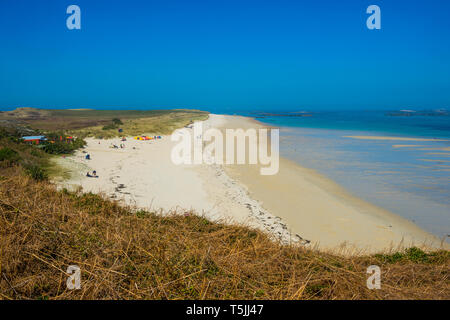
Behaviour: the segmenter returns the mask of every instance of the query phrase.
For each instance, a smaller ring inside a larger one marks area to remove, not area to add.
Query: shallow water
[[[329,114],[305,118],[267,117],[259,120],[281,128],[280,133],[280,154],[306,167],[315,169],[343,186],[354,195],[408,219],[430,232],[449,241],[450,223],[450,141],[409,141],[387,140],[364,140],[345,137],[346,136],[385,136],[450,139],[450,117],[439,116],[391,117],[379,112],[371,117],[366,113],[358,118],[354,115],[337,114],[333,117]]]

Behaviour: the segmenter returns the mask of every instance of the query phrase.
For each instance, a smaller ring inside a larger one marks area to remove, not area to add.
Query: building
[[[26,142],[30,143],[39,144],[39,143],[47,140],[48,139],[44,136],[25,136],[21,138]]]

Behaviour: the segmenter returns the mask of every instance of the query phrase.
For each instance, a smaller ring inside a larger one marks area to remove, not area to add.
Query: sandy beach
[[[450,140],[443,139],[439,139],[419,138],[397,137],[377,136],[344,136],[345,138],[349,138],[367,140],[382,140],[403,141],[417,141],[428,142],[426,141],[443,142],[448,141]]]
[[[160,140],[138,141],[129,136],[124,143],[119,138],[104,140],[89,138],[84,152],[78,151],[74,156],[57,159],[58,163],[71,172],[71,179],[57,182],[60,186],[75,188],[80,185],[85,192],[95,192],[137,207],[157,211],[163,214],[173,210],[182,213],[192,210],[212,220],[243,224],[266,231],[274,237],[286,243],[298,243],[326,250],[339,250],[343,253],[374,252],[412,245],[440,247],[441,241],[405,219],[354,197],[334,182],[314,171],[282,158],[278,175],[260,175],[259,165],[175,165],[171,160],[170,155],[175,143],[170,140],[170,136],[164,136]],[[204,128],[261,128],[261,124],[249,118],[234,116],[210,115],[209,119],[203,122]],[[86,172],[97,170],[98,178],[87,178]],[[114,144],[119,146],[122,142],[126,148],[110,148]],[[91,160],[85,160],[85,153],[90,154]]]

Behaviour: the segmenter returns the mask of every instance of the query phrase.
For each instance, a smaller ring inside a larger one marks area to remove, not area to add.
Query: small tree
[[[113,124],[117,126],[119,125],[123,125],[123,123],[119,118],[116,118],[112,119]]]
[[[5,162],[7,165],[11,165],[19,161],[20,159],[20,157],[18,153],[14,150],[10,148],[6,147],[0,149],[0,162]]]

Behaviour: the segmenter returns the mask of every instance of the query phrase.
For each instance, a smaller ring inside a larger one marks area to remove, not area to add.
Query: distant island
[[[408,110],[402,110],[390,112],[388,112],[384,115],[389,116],[407,116],[405,117],[414,116],[450,116],[450,112],[444,109],[439,109],[441,110],[426,110],[422,111]]]
[[[313,113],[301,111],[297,112],[253,112],[251,113],[252,117],[257,118],[276,117],[309,117],[313,116]]]

